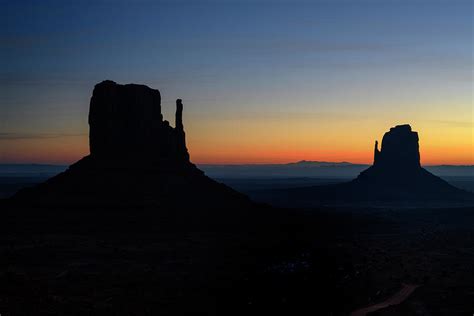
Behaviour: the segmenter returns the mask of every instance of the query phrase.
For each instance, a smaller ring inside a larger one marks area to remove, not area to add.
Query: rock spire
[[[159,91],[143,85],[131,84],[121,85],[108,80],[96,85],[91,99],[89,117],[90,135],[89,139],[91,156],[99,159],[116,160],[139,160],[143,162],[147,160],[154,164],[163,163],[164,160],[183,161],[189,161],[189,155],[186,147],[184,130],[182,119],[183,105],[181,99],[176,100],[176,125],[174,129],[164,120],[161,111],[161,96]]]

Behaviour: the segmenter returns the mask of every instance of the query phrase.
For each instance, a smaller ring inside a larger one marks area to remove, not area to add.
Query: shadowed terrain
[[[162,118],[160,92],[141,85],[118,85],[110,80],[97,84],[91,99],[89,116],[91,153],[44,183],[21,190],[8,200],[0,200],[0,311],[2,315],[285,315],[312,313],[318,315],[347,315],[356,310],[395,298],[398,305],[378,310],[379,315],[462,315],[473,311],[474,213],[472,208],[403,209],[360,207],[347,207],[292,209],[276,208],[254,202],[242,194],[205,176],[189,159],[182,120],[183,104],[178,98],[175,128]],[[447,183],[424,171],[410,155],[408,161],[414,167],[406,174],[413,181],[433,181],[433,188],[452,189]],[[377,173],[388,170],[377,163],[367,173],[350,183],[378,181]],[[402,284],[415,284],[420,286],[403,301],[396,295]],[[286,196],[288,204],[298,205],[299,201]],[[369,189],[378,192],[374,185]]]

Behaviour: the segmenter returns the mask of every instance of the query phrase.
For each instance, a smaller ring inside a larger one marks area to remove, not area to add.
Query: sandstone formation
[[[411,184],[420,172],[426,175],[428,174],[440,180],[441,180],[422,168],[420,162],[419,143],[418,133],[413,131],[410,125],[406,124],[393,127],[383,135],[381,150],[378,149],[378,141],[375,142],[374,155],[374,161],[373,165],[361,173],[355,181],[362,180],[375,181],[375,179],[389,184],[394,182],[398,182],[406,184]]]
[[[377,147],[378,143],[375,143],[374,157],[374,164],[362,173],[354,180],[349,184],[355,196],[360,195],[360,197],[368,200],[372,199],[385,200],[417,200],[430,199],[434,200],[447,198],[452,199],[463,195],[464,192],[452,186],[442,179],[432,174],[425,169],[421,167],[420,161],[419,142],[418,133],[411,130],[410,124],[394,126],[387,132],[383,135],[381,150],[379,151]]]
[[[21,191],[0,206],[2,240],[12,240],[10,248],[23,249],[22,239],[32,243],[31,252],[17,255],[0,248],[2,255],[1,265],[11,270],[20,269],[26,278],[12,279],[9,273],[0,273],[1,292],[0,309],[4,310],[6,300],[11,301],[8,310],[31,315],[24,305],[39,314],[150,315],[228,315],[230,306],[248,299],[244,291],[233,290],[236,284],[244,283],[244,275],[251,275],[278,253],[285,253],[286,244],[295,247],[296,233],[302,230],[287,212],[273,209],[253,203],[247,197],[209,178],[190,161],[186,146],[183,119],[183,103],[179,98],[176,102],[176,123],[174,129],[161,115],[160,92],[141,85],[121,85],[106,80],[95,87],[90,104],[90,154],[73,164],[64,172],[35,187]]]
[[[189,156],[185,142],[185,136],[182,121],[182,115],[183,107],[181,99],[177,99],[176,127],[172,128],[167,121],[164,121],[161,111],[161,97],[159,91],[146,86],[133,84],[119,85],[112,81],[103,81],[95,86],[90,104],[89,118],[90,132],[90,153],[92,157],[100,159],[117,160],[153,164],[162,163],[166,161],[179,162],[189,162]]]
[[[418,140],[418,133],[412,131],[410,125],[406,124],[407,125],[399,125],[390,129],[390,131],[385,134],[382,140],[382,148],[380,152],[378,149],[378,141],[375,142],[374,162],[374,166],[378,166],[381,168],[386,168],[394,170],[413,170],[421,167]]]
[[[458,206],[470,205],[474,204],[474,194],[465,191],[455,187],[421,167],[418,138],[417,132],[412,131],[410,125],[400,125],[392,128],[383,136],[381,150],[378,149],[378,141],[375,142],[374,155],[374,162],[372,166],[360,173],[358,177],[350,182],[332,185],[295,188],[266,192],[261,192],[257,198],[261,201],[281,206],[293,206],[307,207],[325,205],[356,205],[360,204],[372,206],[429,206],[454,205]]]
[[[90,135],[90,154],[69,167],[66,171],[33,188],[20,191],[12,199],[19,201],[44,204],[112,205],[162,205],[177,207],[185,205],[206,206],[229,204],[237,205],[251,203],[246,197],[227,187],[205,176],[190,160],[186,144],[183,120],[183,104],[181,98],[176,101],[175,128],[171,127],[168,121],[164,120],[161,111],[161,96],[159,91],[143,85],[131,84],[121,85],[108,80],[96,85],[91,98],[89,115]]]

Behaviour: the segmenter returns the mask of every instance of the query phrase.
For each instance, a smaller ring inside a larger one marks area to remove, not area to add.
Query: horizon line
[[[276,165],[283,165],[303,163],[313,163],[336,164],[342,164],[359,165],[370,166],[374,163],[355,163],[347,161],[330,161],[308,160],[298,160],[300,161],[278,162],[257,162],[239,163],[227,162],[192,162],[193,164],[198,165],[205,165],[228,166],[240,166],[251,165],[255,166]],[[45,162],[0,162],[0,165],[32,165],[65,166],[69,166],[73,164],[78,161],[71,163],[63,162],[65,163]],[[459,164],[440,163],[436,164],[420,164],[424,167],[441,166],[471,167],[474,167],[474,164]]]

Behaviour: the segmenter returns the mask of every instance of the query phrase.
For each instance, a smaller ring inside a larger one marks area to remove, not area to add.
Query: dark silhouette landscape
[[[421,167],[418,134],[408,125],[395,126],[383,136],[381,150],[375,145],[374,164],[350,182],[329,185],[263,190],[251,198],[209,177],[191,162],[187,147],[183,119],[185,107],[181,99],[177,99],[174,128],[162,116],[160,92],[143,85],[131,84],[121,85],[108,80],[95,85],[89,108],[89,154],[43,183],[22,189],[1,203],[0,314],[8,315],[293,315],[309,313],[320,315],[365,315],[367,310],[372,315],[466,315],[474,310],[474,228],[473,194],[455,187]]]
[[[474,202],[474,194],[455,187],[421,167],[418,139],[418,134],[412,130],[410,125],[400,125],[390,129],[384,136],[382,142],[382,148],[379,152],[377,140],[375,144],[373,165],[360,173],[358,177],[349,182],[331,185],[271,190],[255,192],[254,197],[258,199],[278,205],[289,206],[298,206],[302,207],[340,204],[373,206],[382,205],[386,207],[407,207],[472,206]]]
[[[248,198],[227,187],[208,178],[190,161],[185,142],[185,134],[182,122],[183,105],[181,99],[176,101],[176,121],[174,129],[162,116],[160,92],[141,85],[119,85],[111,81],[105,81],[95,86],[91,100],[89,114],[90,136],[90,154],[69,167],[66,171],[33,188],[21,190],[11,200],[41,205],[78,205],[93,206],[100,205],[121,206],[130,204],[145,207],[150,205],[179,207],[187,205],[212,207],[218,205],[222,201],[250,205]]]

